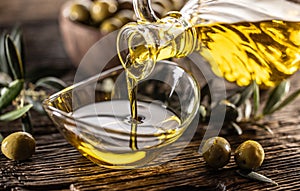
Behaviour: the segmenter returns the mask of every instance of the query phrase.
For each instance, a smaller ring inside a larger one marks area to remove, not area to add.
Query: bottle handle
[[[155,22],[159,19],[158,18],[154,12],[151,6],[151,0],[133,0],[133,6],[135,14],[139,23],[141,21]]]

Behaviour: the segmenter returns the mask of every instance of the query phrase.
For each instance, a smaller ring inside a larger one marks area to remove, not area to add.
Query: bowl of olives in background
[[[119,29],[125,24],[136,20],[132,4],[132,0],[73,0],[65,2],[61,8],[59,18],[59,22],[62,38],[66,52],[74,65],[77,67],[80,63],[81,60],[90,47],[103,37],[110,33]],[[152,6],[158,17],[161,17],[170,11],[180,10],[187,0],[151,0]]]

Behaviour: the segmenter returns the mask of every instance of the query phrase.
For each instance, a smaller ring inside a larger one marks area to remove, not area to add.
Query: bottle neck
[[[124,67],[125,65],[128,54],[124,55],[121,54],[122,50],[127,50],[130,55],[131,59],[135,59],[135,61],[145,61],[146,59],[150,59],[154,62],[174,57],[184,57],[188,55],[193,52],[197,44],[196,31],[190,24],[190,23],[183,18],[179,12],[170,12],[165,18],[159,19],[154,23],[145,21],[134,23],[130,23],[124,26],[119,33],[118,38],[118,43],[117,45],[120,59]]]
[[[160,42],[157,49],[158,54],[157,55],[157,60],[161,60],[176,57],[176,58],[185,57],[192,53],[196,49],[197,40],[196,36],[197,36],[195,28],[186,20],[182,16],[179,12],[170,12],[168,15],[157,22],[159,27],[158,28],[157,34],[155,38],[160,39]]]

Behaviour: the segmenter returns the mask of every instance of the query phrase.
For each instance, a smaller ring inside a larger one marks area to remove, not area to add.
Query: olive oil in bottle
[[[272,86],[296,72],[300,66],[300,22],[292,22],[276,20],[268,20],[270,21],[248,22],[242,22],[231,24],[214,24],[205,26],[197,25],[197,37],[199,44],[196,50],[208,60],[211,65],[214,72],[231,82],[235,82],[241,86],[248,85],[251,81],[255,80],[257,84],[262,84],[266,86]]]
[[[171,12],[166,16],[153,22],[147,21],[143,21],[127,24],[120,32],[118,38],[118,45],[119,51],[127,49],[131,58],[136,59],[132,62],[136,65],[144,65],[147,69],[143,70],[142,77],[148,74],[154,66],[156,61],[174,57],[178,58],[187,56],[193,52],[197,52],[205,58],[210,64],[215,74],[242,87],[248,85],[253,81],[262,86],[273,86],[284,79],[295,73],[300,68],[300,3],[282,0],[269,1],[265,0],[252,2],[245,0],[238,0],[234,1],[222,0],[217,1],[211,0],[192,0],[179,12]],[[123,64],[125,63],[123,55],[121,53],[119,56]],[[141,14],[143,9],[135,11]]]

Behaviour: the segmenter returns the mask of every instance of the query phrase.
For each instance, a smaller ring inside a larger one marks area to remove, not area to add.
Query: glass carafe
[[[124,67],[128,69],[130,75],[138,79],[147,76],[154,68],[156,61],[175,57],[178,58],[187,56],[193,52],[197,52],[209,62],[214,73],[240,86],[245,86],[249,84],[253,81],[260,85],[267,86],[273,86],[296,72],[300,66],[300,1],[296,0],[189,0],[180,12],[171,12],[163,18],[157,18],[151,8],[150,0],[133,0],[135,12],[138,19],[136,23],[129,23],[122,28],[118,36],[118,50],[120,59]]]

